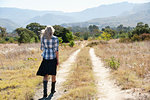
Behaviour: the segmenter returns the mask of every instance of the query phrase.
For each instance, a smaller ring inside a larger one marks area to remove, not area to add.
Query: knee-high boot
[[[44,80],[43,83],[43,94],[44,92],[43,97],[47,97],[47,85],[48,81],[46,80]]]
[[[56,92],[55,89],[55,85],[56,81],[54,82],[52,82],[51,87],[51,93],[55,93]]]

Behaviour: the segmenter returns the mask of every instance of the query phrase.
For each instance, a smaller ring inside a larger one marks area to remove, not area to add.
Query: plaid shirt
[[[58,51],[59,43],[58,38],[56,36],[52,36],[50,40],[45,39],[44,37],[42,38],[41,39],[41,48],[39,48],[43,51],[42,55],[44,59],[48,59],[47,60],[56,58],[56,51]]]

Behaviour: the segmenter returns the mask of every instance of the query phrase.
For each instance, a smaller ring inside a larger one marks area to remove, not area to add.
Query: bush
[[[85,39],[81,38],[80,37],[80,41],[83,41]]]
[[[73,36],[74,41],[75,40],[79,40],[81,38],[74,35]]]
[[[6,41],[2,38],[0,38],[0,43],[6,43]]]
[[[103,32],[101,36],[103,40],[109,41],[112,37],[110,36],[112,35],[106,32]]]
[[[100,42],[90,42],[92,43],[87,43],[89,44],[85,47],[92,47],[100,44]]]
[[[124,42],[127,43],[127,42],[131,42],[131,39],[127,38],[121,38],[120,37],[119,42],[124,43]]]
[[[100,36],[96,38],[98,39],[96,40],[102,40],[102,37]]]
[[[58,37],[58,38],[60,45],[63,41],[61,37]]]
[[[90,37],[89,36],[88,41],[92,41],[93,39],[94,38]]]
[[[150,40],[150,34],[146,33],[142,34],[140,36],[141,41],[142,40]]]
[[[133,41],[140,41],[141,39],[139,38],[141,37],[136,34],[133,35],[135,36],[131,37],[132,42]]]
[[[129,38],[129,33],[123,33],[118,36],[121,38]]]
[[[66,47],[67,45],[67,43],[62,43],[62,46]]]
[[[120,61],[115,59],[115,57],[113,55],[108,61],[107,59],[108,64],[111,69],[117,70],[120,66]]]
[[[75,45],[74,41],[70,41],[69,44],[70,47],[73,47]]]
[[[11,43],[14,43],[15,41],[13,37],[10,37],[8,41]]]
[[[83,40],[88,40],[89,36],[89,33],[84,33],[83,37],[85,39]]]

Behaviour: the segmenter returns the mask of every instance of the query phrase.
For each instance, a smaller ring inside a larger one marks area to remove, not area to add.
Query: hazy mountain
[[[7,30],[7,32],[11,32],[12,31],[18,27],[20,26],[18,25],[12,21],[8,19],[4,19],[0,18],[0,26],[5,27]]]
[[[25,24],[28,24],[32,22],[36,22],[44,25],[55,25],[58,24],[56,25],[60,24],[68,22],[68,23],[71,22],[75,22],[76,19],[73,18],[69,16],[59,15],[52,14],[48,13],[50,14],[46,14],[42,16],[37,16],[33,18],[32,18]]]
[[[138,12],[150,10],[150,1],[149,3],[139,4],[135,6],[134,6],[133,10],[134,12]]]
[[[47,17],[47,14],[49,14],[48,17],[51,13],[51,15],[56,17],[56,19],[53,18],[53,20],[54,22],[58,20],[57,17],[57,15],[59,19],[61,15],[62,17],[61,19],[63,20],[64,17],[64,21],[60,21],[62,22],[69,23],[67,22],[65,17],[69,17],[74,20],[71,20],[72,22],[83,21],[89,20],[95,18],[100,18],[105,17],[116,16],[120,14],[125,11],[129,11],[133,8],[134,4],[126,3],[128,2],[122,2],[124,3],[120,3],[108,5],[102,5],[97,7],[91,8],[85,10],[80,12],[66,13],[58,11],[43,11],[29,10],[25,9],[11,8],[0,7],[0,18],[4,18],[9,19],[16,23],[20,25],[23,25],[30,20],[31,22],[32,18],[34,21],[35,19],[36,18],[40,16],[41,18],[46,17]],[[49,24],[51,24],[50,22]],[[69,21],[70,23],[70,20]]]
[[[77,20],[79,21],[85,21],[96,18],[101,18],[113,16],[117,16],[123,13],[123,12],[132,10],[133,8],[136,4],[134,4],[126,2],[121,2],[123,3],[119,3],[107,5],[102,5],[97,7],[91,8],[85,10],[80,12],[70,13],[67,15],[73,16],[79,19]]]
[[[0,7],[0,18],[3,18],[8,19],[16,23],[20,26],[24,26],[32,22],[37,22],[41,24],[50,25],[58,24],[63,24],[64,26],[75,26],[73,25],[87,26],[90,24],[95,24],[100,26],[101,27],[108,25],[112,26],[120,24],[126,24],[124,25],[134,26],[137,22],[141,21],[149,23],[149,13],[150,3],[140,4],[133,4],[125,2],[121,2],[123,3],[119,3],[108,5],[101,5],[97,7],[91,8],[85,10],[80,12],[66,13],[58,11],[39,11],[23,9],[13,8],[5,8]],[[73,24],[70,24],[67,23],[72,23]],[[66,23],[68,24],[65,24],[62,23]],[[79,22],[81,23],[76,23]]]
[[[63,12],[51,11],[43,11],[29,10],[25,9],[11,8],[0,7],[0,18],[4,18],[9,19],[18,24],[19,25],[24,25],[27,21],[36,16],[41,16],[45,14],[50,13],[58,14],[59,12],[59,14]]]
[[[111,26],[111,27],[120,25],[121,24],[125,25],[126,26],[133,26],[131,27],[137,26],[135,25],[139,22],[143,22],[149,24],[150,24],[150,3],[146,3],[144,4],[140,4],[134,5],[133,9],[131,11],[127,11],[118,16],[108,17],[102,18],[98,18],[83,22],[77,23],[64,24],[62,25],[66,27],[73,26],[77,26],[86,27],[92,24],[94,24],[100,27],[101,28],[107,26]]]

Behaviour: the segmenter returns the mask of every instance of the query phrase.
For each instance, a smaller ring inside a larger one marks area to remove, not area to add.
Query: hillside
[[[20,26],[18,25],[12,21],[8,19],[4,19],[0,18],[0,26],[5,27],[7,30],[7,32],[11,32],[12,31],[18,27]]]
[[[77,23],[64,24],[62,25],[66,27],[73,26],[77,26],[86,27],[92,24],[99,26],[101,28],[106,26],[110,26],[112,27],[117,26],[121,24],[123,24],[125,26],[133,26],[131,27],[137,26],[135,25],[139,22],[143,22],[149,24],[150,24],[150,10],[146,11],[144,11],[136,13],[137,14],[131,14],[126,16],[122,16],[114,17],[116,16],[112,17],[104,18],[99,18],[91,20],[85,22]]]
[[[77,20],[79,21],[85,21],[90,20],[96,18],[101,18],[113,16],[118,16],[124,12],[127,12],[133,9],[133,7],[137,4],[134,4],[126,2],[121,2],[123,3],[119,3],[107,5],[101,5],[97,7],[91,8],[89,8],[85,10],[80,12],[70,13],[67,15],[73,16],[79,19]]]
[[[99,26],[100,28],[106,26],[115,26],[120,24],[124,24],[126,26],[135,26],[137,22],[141,22],[141,21],[149,24],[150,23],[149,19],[150,13],[150,3],[138,4],[134,4],[126,2],[121,2],[123,3],[119,3],[107,5],[101,5],[97,7],[91,8],[89,8],[80,12],[64,13],[66,12],[56,11],[41,11],[22,9],[14,8],[10,8],[0,7],[0,18],[7,19],[8,19],[19,25],[19,27],[23,27],[32,22],[37,22],[41,24],[49,25],[53,25],[57,24],[65,26],[81,26],[83,27],[88,26],[91,24],[95,24]],[[0,22],[2,23],[0,24],[5,24],[5,26],[10,26],[5,23]],[[15,28],[12,28],[8,27],[8,28],[13,29]]]
[[[67,23],[71,22],[75,22],[77,20],[74,18],[69,16],[61,15],[57,15],[49,13],[47,14],[46,14],[42,16],[37,16],[33,18],[32,18],[28,21],[25,23],[28,24],[32,22],[35,22],[46,25],[52,25],[66,23],[67,21]]]
[[[131,4],[126,2],[122,2],[122,3],[113,4],[109,5],[101,5],[97,7],[91,8],[89,8],[80,12],[64,13],[66,12],[56,11],[39,11],[26,9],[12,8],[0,7],[0,18],[4,18],[9,19],[21,26],[23,26],[29,22],[33,22],[38,21],[42,23],[40,24],[45,24],[46,21],[46,24],[58,24],[74,22],[85,21],[95,18],[100,18],[104,17],[117,16],[121,14],[122,12],[126,11],[130,11],[133,7],[136,4]],[[50,18],[52,18],[51,21],[47,21],[48,16]],[[120,8],[122,9],[117,9]]]
[[[117,26],[121,24],[123,24],[125,26],[133,26],[131,27],[137,26],[135,25],[139,22],[143,22],[149,24],[150,24],[150,3],[147,3],[143,4],[139,4],[133,7],[133,9],[131,11],[125,12],[118,16],[109,17],[99,18],[93,19],[88,21],[76,23],[64,24],[62,25],[66,27],[73,26],[77,26],[86,27],[92,24],[94,24],[100,27],[101,28],[106,26],[110,26],[112,27]]]

